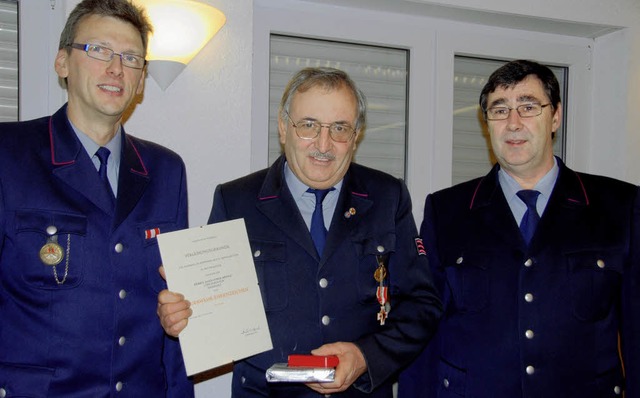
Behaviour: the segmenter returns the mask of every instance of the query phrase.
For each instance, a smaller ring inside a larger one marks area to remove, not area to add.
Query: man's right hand
[[[157,314],[163,328],[167,334],[174,337],[178,337],[179,333],[187,326],[189,317],[191,316],[193,312],[190,307],[190,302],[186,300],[182,294],[176,293],[165,289],[160,292],[158,296]],[[160,272],[164,279],[163,268],[161,266]]]

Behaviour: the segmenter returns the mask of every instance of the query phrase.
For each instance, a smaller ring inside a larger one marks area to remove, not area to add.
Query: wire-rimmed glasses
[[[321,123],[317,121],[309,119],[305,119],[295,122],[291,118],[287,111],[285,112],[293,127],[298,137],[305,140],[312,140],[318,137],[323,127],[327,127],[332,140],[339,143],[344,143],[350,141],[355,134],[356,130],[349,124],[336,122],[332,123]]]
[[[86,54],[90,57],[101,61],[108,62],[112,60],[114,55],[118,55],[120,58],[123,66],[135,69],[141,69],[146,65],[146,61],[143,56],[127,53],[117,53],[113,50],[107,47],[101,45],[86,43],[87,44],[73,43],[69,46],[72,48],[81,50],[86,52]]]
[[[549,103],[543,105],[538,103],[525,103],[527,104],[522,104],[514,108],[502,105],[496,106],[491,107],[486,110],[486,114],[487,120],[503,120],[508,119],[511,111],[515,109],[518,113],[521,118],[527,118],[539,116],[544,108],[552,104]]]

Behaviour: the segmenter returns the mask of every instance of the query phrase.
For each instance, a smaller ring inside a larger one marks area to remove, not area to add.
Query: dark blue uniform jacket
[[[157,271],[161,261],[153,231],[164,232],[185,228],[187,224],[187,197],[184,165],[178,155],[158,145],[123,134],[118,196],[115,210],[111,204],[110,194],[68,121],[65,106],[52,116],[26,122],[0,124],[0,389],[4,389],[6,397],[65,397],[192,397],[194,389],[186,376],[177,341],[165,336],[156,315],[157,293],[166,286]],[[53,230],[66,256],[56,267],[42,263],[39,253]]]
[[[530,246],[526,247],[497,179],[497,165],[487,176],[435,193],[427,198],[421,231],[426,244],[434,277],[443,296],[444,314],[437,334],[422,357],[401,377],[400,394],[401,398],[443,397],[494,398],[594,398],[617,397],[626,386],[626,398],[640,398],[640,197],[636,186],[609,178],[573,172],[558,159],[560,169],[559,176]],[[618,349],[620,343],[626,374],[625,381]]]
[[[283,172],[284,156],[270,168],[217,187],[210,222],[241,218],[245,219],[274,349],[235,364],[232,386],[234,397],[321,397],[304,385],[266,384],[265,370],[275,363],[287,362],[288,354],[306,354],[323,344],[340,341],[353,342],[361,349],[367,360],[368,372],[355,383],[360,389],[352,387],[337,396],[348,397],[392,397],[391,386],[398,371],[415,357],[433,334],[441,311],[428,268],[426,256],[420,255],[416,241],[417,232],[411,211],[411,200],[403,182],[383,173],[353,163],[347,172],[328,234],[324,255],[319,257],[297,206],[286,185]],[[378,255],[387,258],[389,295],[391,310],[384,326],[380,326],[376,316],[380,308],[376,298],[377,283],[374,277]]]

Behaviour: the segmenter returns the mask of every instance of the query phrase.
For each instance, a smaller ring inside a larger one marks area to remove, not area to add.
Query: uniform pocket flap
[[[286,262],[286,244],[282,242],[252,239],[250,242],[251,251],[255,261],[267,261]]]
[[[85,235],[87,228],[87,220],[85,216],[76,214],[72,214],[49,211],[50,212],[30,210],[18,210],[16,213],[16,230],[19,232],[37,232],[45,234],[62,234]],[[47,228],[54,227],[54,230]]]
[[[368,255],[381,255],[396,251],[396,233],[387,233],[385,234],[380,234],[372,236],[368,236],[355,240],[356,246],[359,251],[358,256]]]

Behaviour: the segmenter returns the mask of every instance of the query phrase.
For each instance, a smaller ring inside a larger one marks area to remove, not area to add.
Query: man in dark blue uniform
[[[84,0],[72,11],[62,34],[55,64],[56,73],[67,82],[68,102],[52,116],[30,121],[0,124],[0,317],[0,397],[167,397],[184,398],[193,396],[193,386],[186,376],[178,342],[164,334],[155,314],[157,293],[166,287],[157,270],[161,262],[155,235],[187,227],[187,196],[184,164],[178,155],[161,146],[127,135],[121,124],[122,115],[135,96],[143,91],[147,37],[151,27],[142,10],[125,0]]]
[[[307,68],[296,74],[285,89],[279,112],[279,134],[285,153],[269,168],[217,187],[210,222],[244,218],[247,228],[274,348],[270,351],[246,359],[235,364],[232,386],[233,397],[319,397],[329,394],[344,397],[392,397],[392,385],[399,370],[414,358],[434,332],[442,309],[432,284],[424,251],[413,220],[410,196],[403,182],[387,174],[352,163],[357,141],[364,132],[366,108],[364,97],[344,71],[328,68]],[[265,382],[265,370],[275,363],[287,362],[288,354],[337,355],[339,359],[334,382],[302,384]],[[177,335],[185,326],[191,309],[179,296],[164,291],[160,296],[159,314],[168,334]]]
[[[531,61],[513,61],[493,72],[481,94],[480,103],[488,125],[492,146],[499,163],[484,177],[427,196],[422,231],[436,283],[442,295],[444,314],[437,334],[423,354],[401,377],[399,391],[400,398],[449,397],[488,398],[594,398],[619,397],[626,388],[626,398],[640,398],[640,197],[637,186],[609,178],[575,172],[553,155],[552,141],[562,119],[559,85],[554,75],[547,67]]]

